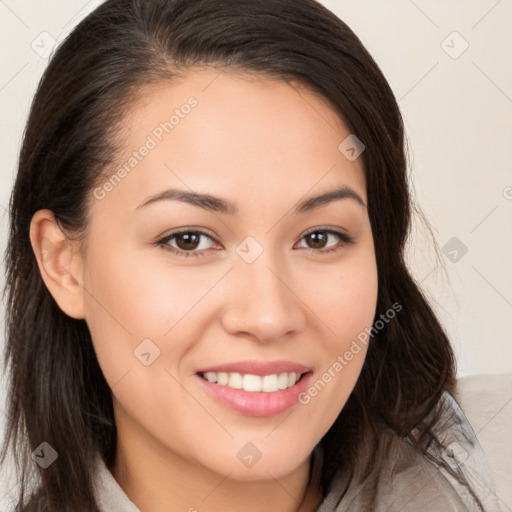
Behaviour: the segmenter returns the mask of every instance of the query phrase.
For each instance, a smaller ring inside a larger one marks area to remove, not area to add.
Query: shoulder
[[[381,440],[380,452],[370,474],[361,480],[354,476],[348,483],[344,475],[338,475],[331,486],[331,500],[336,488],[340,494],[336,503],[332,502],[330,507],[320,508],[318,512],[416,512],[420,510],[424,512],[469,512],[456,490],[438,469],[412,446],[404,440],[391,435]],[[383,455],[387,458],[379,464],[379,455]]]
[[[333,481],[328,496],[317,512],[362,512],[366,511],[381,512],[415,512],[419,510],[423,512],[480,512],[484,510],[499,511],[492,480],[485,456],[469,422],[452,396],[445,392],[433,413],[437,417],[431,428],[433,439],[422,451],[407,438],[402,438],[390,431],[383,432],[371,472],[363,477],[354,476],[350,481],[345,475],[338,474]]]

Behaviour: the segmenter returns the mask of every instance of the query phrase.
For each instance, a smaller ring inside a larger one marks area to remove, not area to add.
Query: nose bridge
[[[225,328],[232,333],[243,332],[251,334],[261,341],[271,341],[291,331],[302,329],[304,319],[299,301],[291,289],[289,273],[285,271],[285,265],[277,253],[268,249],[258,248],[253,241],[248,240],[237,248],[240,257],[237,261],[231,277],[232,299],[228,301],[228,306],[223,317],[223,323]]]

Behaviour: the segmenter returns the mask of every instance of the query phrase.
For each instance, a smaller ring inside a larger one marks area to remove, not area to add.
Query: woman
[[[471,428],[452,397],[455,391],[454,359],[447,337],[405,265],[403,253],[411,215],[402,119],[390,86],[360,41],[344,23],[314,0],[108,0],[78,25],[54,55],[40,83],[27,124],[12,201],[7,266],[7,362],[10,370],[9,420],[6,440],[20,469],[19,510],[86,511],[242,510],[246,511],[497,510],[486,463]],[[26,483],[33,472],[38,480],[33,490]]]

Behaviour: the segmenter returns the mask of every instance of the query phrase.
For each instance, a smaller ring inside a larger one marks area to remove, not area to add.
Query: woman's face
[[[107,179],[93,189],[86,257],[83,263],[84,313],[102,370],[112,390],[119,442],[136,454],[162,461],[178,459],[239,480],[280,478],[304,461],[335,420],[356,383],[367,349],[356,337],[372,325],[376,306],[378,281],[362,161],[350,148],[350,133],[320,97],[300,87],[279,81],[244,77],[208,69],[196,69],[174,82],[149,89],[125,118],[119,137],[124,146]],[[343,192],[329,200],[310,199],[337,190]]]

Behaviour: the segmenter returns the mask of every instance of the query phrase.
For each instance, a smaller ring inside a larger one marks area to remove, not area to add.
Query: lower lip
[[[313,373],[308,372],[294,385],[286,389],[273,392],[248,392],[242,389],[236,389],[210,382],[197,375],[207,393],[215,398],[217,401],[231,409],[247,415],[259,417],[273,416],[283,412],[290,408],[298,402],[298,397],[300,393],[304,392]]]

